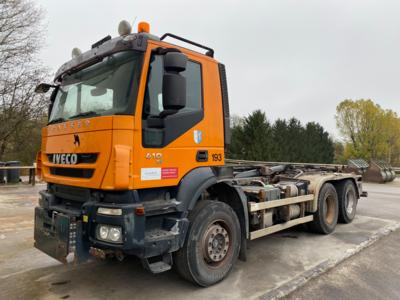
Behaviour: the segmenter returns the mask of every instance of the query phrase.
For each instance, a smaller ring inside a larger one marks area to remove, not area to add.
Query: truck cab
[[[212,174],[201,167],[224,165],[224,145],[229,142],[229,115],[225,68],[213,58],[213,50],[171,34],[166,34],[160,38],[150,34],[146,23],[141,23],[137,33],[124,32],[114,39],[109,36],[94,44],[91,50],[81,54],[76,48],[72,58],[57,71],[53,85],[39,85],[38,91],[53,89],[49,111],[48,125],[42,129],[42,143],[38,164],[42,178],[47,184],[47,189],[40,192],[40,205],[36,209],[35,243],[38,248],[64,262],[68,253],[75,252],[77,257],[96,245],[101,248],[110,248],[144,257],[151,257],[178,248],[182,243],[180,234],[170,234],[171,228],[182,233],[187,229],[187,220],[184,215],[189,202],[177,201],[178,192],[184,193],[180,184],[183,179],[201,184],[209,180]],[[63,230],[63,222],[86,237],[86,246],[66,236],[55,244],[47,240],[54,238],[45,231],[49,228]],[[204,49],[205,54],[165,42],[166,38],[179,40]],[[102,235],[100,230],[113,230],[114,236]],[[115,226],[101,227],[102,223]]]

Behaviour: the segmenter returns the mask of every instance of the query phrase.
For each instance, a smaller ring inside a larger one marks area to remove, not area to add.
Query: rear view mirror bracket
[[[50,89],[51,88],[56,88],[59,86],[57,85],[53,85],[45,83],[40,83],[40,84],[36,86],[35,91],[35,93],[47,93]]]

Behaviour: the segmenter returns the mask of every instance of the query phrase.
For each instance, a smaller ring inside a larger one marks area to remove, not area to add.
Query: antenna
[[[135,23],[137,19],[137,17],[136,15],[132,24],[132,28],[134,28]]]

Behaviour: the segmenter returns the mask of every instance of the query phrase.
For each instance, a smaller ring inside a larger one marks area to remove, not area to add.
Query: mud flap
[[[66,258],[69,254],[70,242],[70,229],[71,221],[70,217],[59,213],[54,213],[50,218],[47,214],[47,211],[39,207],[35,207],[35,220],[34,237],[35,241],[34,246],[45,253],[63,263],[67,263]]]

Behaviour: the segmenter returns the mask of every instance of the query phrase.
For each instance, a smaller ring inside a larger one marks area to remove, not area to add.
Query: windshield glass
[[[126,51],[113,54],[105,58],[100,62],[70,75],[64,77],[58,90],[50,116],[49,123],[61,122],[70,119],[74,119],[92,116],[119,114],[132,114],[136,101],[136,96],[140,72],[142,53],[131,51]]]

